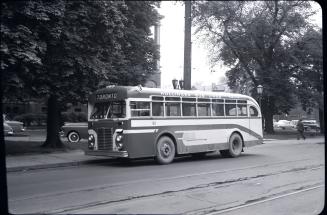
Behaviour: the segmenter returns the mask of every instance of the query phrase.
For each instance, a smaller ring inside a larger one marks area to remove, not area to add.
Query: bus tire
[[[233,133],[230,138],[229,141],[229,149],[225,150],[220,150],[220,152],[223,157],[238,157],[241,153],[243,149],[243,141],[241,137],[238,133]]]
[[[71,131],[67,136],[68,141],[72,143],[76,143],[80,141],[80,137],[79,133],[75,131]]]
[[[174,143],[172,139],[166,136],[162,136],[157,142],[156,147],[156,161],[160,164],[168,164],[172,162],[175,156],[175,147]]]

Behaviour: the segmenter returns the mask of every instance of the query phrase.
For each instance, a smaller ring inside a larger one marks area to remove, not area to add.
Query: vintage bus
[[[218,150],[224,157],[236,157],[240,155],[244,147],[254,146],[263,143],[262,122],[260,108],[257,102],[252,98],[245,95],[221,92],[209,92],[194,90],[178,90],[151,88],[147,88],[139,86],[109,86],[104,89],[100,89],[90,95],[88,106],[88,131],[89,135],[87,155],[132,158],[139,158],[154,157],[161,164],[168,164],[177,156],[187,154],[199,155]]]

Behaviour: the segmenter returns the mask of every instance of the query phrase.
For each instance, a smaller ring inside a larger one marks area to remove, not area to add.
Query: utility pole
[[[191,88],[191,1],[186,0],[184,3],[185,3],[185,23],[184,42],[184,89],[186,90],[190,90]]]

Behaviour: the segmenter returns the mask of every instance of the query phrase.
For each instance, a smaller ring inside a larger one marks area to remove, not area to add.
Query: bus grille
[[[112,130],[111,128],[99,128],[97,129],[98,143],[98,149],[101,150],[113,150]]]

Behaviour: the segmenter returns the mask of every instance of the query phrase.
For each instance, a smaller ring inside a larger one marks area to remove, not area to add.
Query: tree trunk
[[[267,111],[266,112],[264,117],[265,121],[264,123],[265,123],[264,129],[265,127],[265,132],[269,134],[274,134],[273,123],[273,115],[269,110]]]
[[[62,148],[65,146],[62,142],[59,137],[60,125],[60,116],[59,107],[57,99],[58,98],[54,95],[50,95],[49,99],[48,100],[48,104],[47,123],[47,135],[46,140],[42,146],[42,147],[55,148]]]
[[[269,97],[265,97],[267,98],[263,99],[262,110],[263,108],[264,125],[264,131],[269,134],[274,134],[273,121],[273,113],[271,109],[271,107],[273,107],[272,101],[271,97],[269,100]]]

